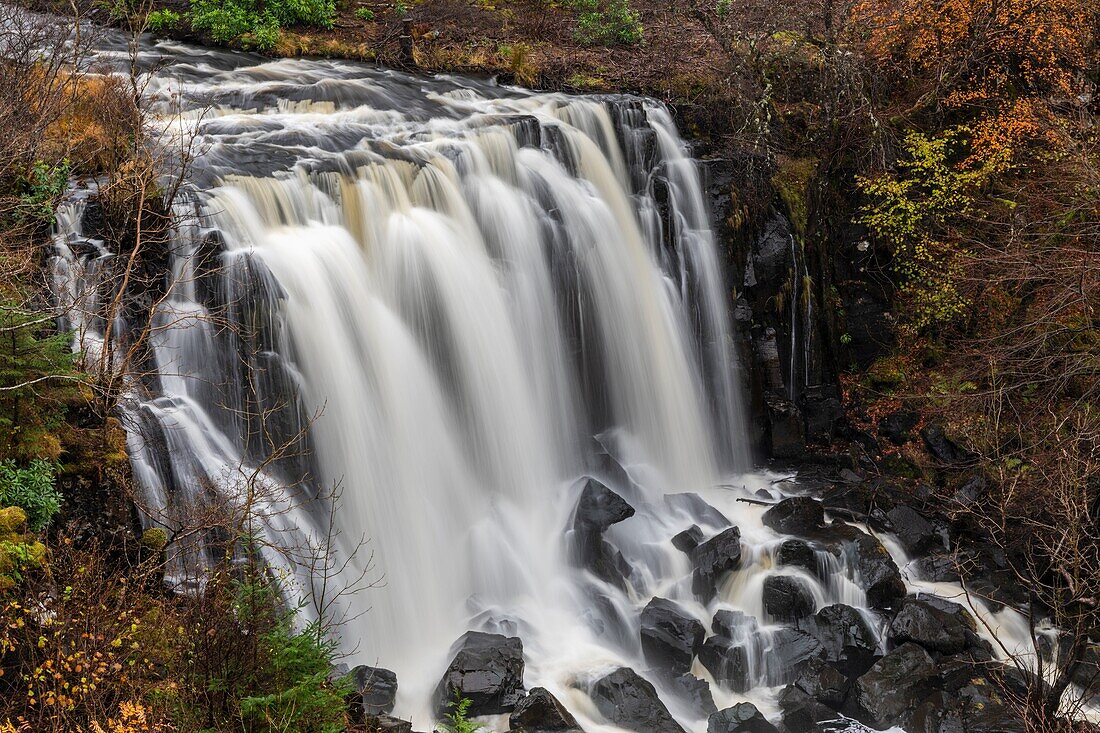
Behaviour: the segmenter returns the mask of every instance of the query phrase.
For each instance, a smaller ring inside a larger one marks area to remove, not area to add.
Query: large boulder
[[[779,567],[799,567],[816,576],[820,576],[821,571],[819,567],[815,550],[805,541],[798,539],[787,539],[782,542],[774,553],[773,558],[775,565]]]
[[[881,610],[893,609],[906,596],[906,587],[898,567],[880,541],[869,534],[849,525],[834,524],[831,528],[839,537],[840,541],[836,547],[837,551],[847,556],[856,571],[858,582],[866,592],[868,604],[873,608]]]
[[[961,605],[935,597],[929,596],[905,599],[898,613],[890,623],[889,632],[892,641],[897,644],[912,642],[930,651],[946,655],[958,654],[971,647],[981,648],[982,642],[976,633],[976,625],[972,616]]]
[[[910,555],[921,555],[930,551],[938,545],[942,548],[943,540],[935,528],[925,517],[915,510],[905,505],[897,505],[885,514],[895,534]]]
[[[669,688],[694,711],[701,716],[707,716],[717,711],[709,683],[705,680],[696,677],[689,672],[675,677],[668,681]]]
[[[759,622],[755,617],[736,610],[720,609],[713,615],[711,624],[713,632],[718,635],[734,641],[742,641],[756,634],[759,629]]]
[[[587,569],[603,581],[625,590],[631,569],[619,551],[603,538],[603,534],[609,527],[630,517],[635,513],[634,508],[616,493],[597,480],[589,478],[585,484],[574,512],[572,539],[574,562],[580,567]]]
[[[797,626],[818,640],[825,650],[825,659],[848,677],[856,677],[866,672],[878,657],[878,639],[862,614],[854,608],[843,604],[835,604],[823,608],[813,616],[801,620]]]
[[[821,643],[809,634],[795,628],[781,628],[771,632],[765,655],[768,673],[768,684],[773,686],[787,683],[801,676],[806,670],[825,658],[825,651]]]
[[[840,717],[837,712],[821,703],[793,684],[783,689],[776,698],[782,715],[783,727],[791,733],[810,733],[822,730],[820,723],[836,720]]]
[[[713,636],[706,639],[698,655],[701,663],[716,681],[734,692],[747,692],[753,685],[753,680],[749,679],[747,649],[745,645],[735,643],[723,636]]]
[[[901,446],[910,439],[910,432],[918,423],[920,418],[919,414],[909,411],[901,410],[889,414],[881,418],[878,425],[879,434],[884,436],[897,446]]]
[[[768,721],[753,704],[745,702],[712,714],[708,719],[707,733],[779,733],[778,729]]]
[[[854,692],[860,718],[876,728],[883,729],[895,725],[903,725],[931,691],[931,685],[937,673],[933,660],[922,647],[909,643],[899,647],[878,661],[856,681]]]
[[[813,614],[815,607],[814,597],[808,584],[800,578],[783,575],[771,575],[765,579],[763,587],[763,605],[766,614],[779,621],[793,621]]]
[[[643,609],[640,620],[640,633],[642,650],[647,661],[661,669],[677,674],[688,672],[695,657],[702,645],[707,632],[701,622],[687,614],[678,604],[664,598],[654,598]]]
[[[763,523],[777,532],[805,537],[818,533],[825,526],[823,506],[819,501],[806,497],[793,497],[780,502],[765,512],[762,518]]]
[[[671,540],[674,547],[679,550],[690,555],[695,548],[703,541],[704,535],[700,527],[694,524],[675,535]]]
[[[358,665],[350,671],[350,679],[356,690],[351,706],[352,718],[359,721],[365,717],[391,713],[394,708],[398,686],[396,674],[390,670],[362,665]]]
[[[634,515],[635,509],[619,495],[595,479],[588,478],[579,498],[574,515],[574,529],[579,532],[596,532],[601,533],[614,524],[622,521]]]
[[[850,686],[849,680],[832,666],[824,661],[819,660],[806,665],[801,675],[789,685],[797,688],[816,701],[834,710],[840,710],[844,705]]]
[[[949,464],[967,460],[973,458],[973,454],[962,448],[951,439],[942,425],[934,423],[921,428],[920,433],[930,453],[941,462]]]
[[[548,733],[552,731],[566,733],[583,733],[573,715],[546,689],[536,686],[517,704],[509,717],[509,727],[512,733]]]
[[[685,733],[684,729],[678,724],[661,701],[653,685],[630,669],[620,668],[596,681],[591,690],[591,698],[602,715],[616,726],[640,733]]]
[[[511,712],[524,695],[523,682],[524,662],[522,644],[519,638],[480,632],[470,631],[456,642],[457,651],[435,691],[434,701],[437,714],[442,718],[457,697],[468,698],[471,702],[469,715],[490,715]]]
[[[730,527],[699,545],[692,553],[694,566],[692,582],[693,592],[704,602],[708,602],[714,597],[718,580],[725,573],[738,569],[741,558],[740,530],[736,527]]]

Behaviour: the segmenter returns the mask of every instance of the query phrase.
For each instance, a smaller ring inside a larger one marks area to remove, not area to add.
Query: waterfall
[[[647,670],[639,641],[639,611],[655,595],[670,599],[708,626],[715,611],[739,612],[746,623],[733,634],[747,650],[748,693],[731,692],[697,661],[691,672],[710,682],[718,708],[749,698],[774,718],[778,685],[789,681],[772,648],[790,627],[767,616],[761,594],[767,577],[788,574],[810,588],[815,608],[843,602],[858,609],[879,638],[884,634],[847,556],[817,549],[816,568],[776,567],[775,552],[787,538],[763,525],[758,498],[779,499],[778,478],[751,470],[725,281],[698,170],[665,107],[630,96],[588,97],[542,94],[464,78],[420,78],[360,64],[315,60],[272,60],[161,41],[141,54],[144,82],[163,145],[189,144],[195,156],[187,188],[175,202],[166,293],[149,315],[148,364],[100,366],[130,369],[121,406],[145,526],[161,526],[172,539],[167,580],[181,589],[200,587],[221,546],[194,526],[208,511],[251,509],[247,535],[306,619],[340,622],[334,632],[346,661],[390,667],[400,679],[397,713],[422,728],[431,724],[430,698],[453,641],[469,628],[518,635],[524,643],[526,687],[544,686],[565,703],[590,733],[614,733],[587,695],[588,684],[619,665]],[[83,198],[59,211],[53,282],[77,351],[95,363],[107,342],[147,324],[102,321],[97,287],[114,254],[83,227]],[[605,533],[629,572],[622,588],[573,565],[567,545],[577,500],[589,476],[625,497],[636,513]],[[739,526],[744,559],[705,606],[693,593],[691,563],[672,538],[694,524],[701,537],[715,534]],[[691,731],[707,730],[706,714],[654,676],[667,707]],[[798,252],[792,249],[790,386],[794,379],[799,279]],[[99,56],[105,65],[120,55],[108,47]]]

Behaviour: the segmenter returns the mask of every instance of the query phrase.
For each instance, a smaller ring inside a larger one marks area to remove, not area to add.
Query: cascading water
[[[357,64],[321,61],[275,61],[163,43],[144,53],[151,107],[163,124],[164,140],[194,139],[193,189],[176,203],[168,295],[151,317],[151,378],[134,378],[123,405],[135,474],[146,492],[144,521],[178,533],[212,495],[237,506],[252,501],[266,560],[309,604],[304,613],[349,619],[338,631],[349,660],[393,668],[401,681],[397,713],[427,727],[430,697],[454,640],[470,627],[517,635],[524,641],[527,687],[545,686],[566,703],[588,731],[614,731],[586,695],[587,683],[619,665],[646,670],[638,640],[638,611],[655,595],[675,600],[707,625],[716,609],[740,610],[756,619],[739,631],[750,650],[747,695],[713,686],[718,707],[748,697],[774,712],[773,686],[788,682],[771,651],[778,629],[761,606],[761,585],[770,574],[796,575],[813,588],[815,605],[868,606],[856,572],[844,558],[824,553],[815,572],[776,567],[772,557],[783,537],[760,523],[763,508],[736,501],[772,487],[769,477],[751,474],[724,285],[697,169],[663,106],[635,98],[572,98],[447,77],[423,79]],[[637,513],[605,534],[630,568],[624,589],[571,565],[566,540],[585,475],[595,477],[629,500]],[[94,314],[95,271],[110,254],[81,235],[79,203],[59,219],[56,277],[78,348],[95,355],[105,329]],[[733,517],[746,547],[743,563],[705,607],[692,592],[690,562],[670,538],[695,523],[709,536],[727,527]],[[212,549],[196,534],[173,546],[171,581],[200,585]],[[663,699],[686,728],[706,730],[706,715],[661,686]],[[321,584],[301,557],[303,549],[331,553],[340,572]],[[355,594],[339,594],[363,575],[372,587]]]

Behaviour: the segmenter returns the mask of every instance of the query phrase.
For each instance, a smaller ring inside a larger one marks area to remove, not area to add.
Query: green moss
[[[164,529],[158,527],[154,527],[145,530],[142,535],[141,540],[142,546],[155,552],[159,552],[163,550],[167,544],[168,538]]]
[[[896,453],[884,456],[881,462],[883,469],[890,475],[904,478],[917,479],[922,477],[922,473],[920,469],[902,455]]]
[[[908,381],[902,361],[895,357],[884,357],[874,362],[868,369],[865,376],[866,385],[876,391],[891,392],[903,386]]]
[[[783,203],[792,224],[797,234],[804,236],[808,226],[808,196],[810,184],[816,173],[818,162],[816,158],[779,158],[778,169],[771,179],[771,183]]]

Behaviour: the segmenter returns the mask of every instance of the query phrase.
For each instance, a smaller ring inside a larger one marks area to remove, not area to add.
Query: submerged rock
[[[653,685],[629,668],[622,667],[596,681],[591,690],[591,697],[601,714],[615,725],[639,733],[686,733],[669,712],[659,698]]]
[[[694,594],[703,601],[708,602],[714,597],[718,580],[724,573],[736,570],[740,566],[741,554],[740,532],[737,527],[731,527],[697,546],[691,555],[695,566],[693,573],[692,585]]]
[[[706,634],[705,628],[701,622],[689,616],[678,604],[663,598],[653,598],[643,610],[640,621],[640,633],[642,650],[648,662],[664,670],[668,670],[676,674],[686,673],[690,669],[692,662],[702,645]]]
[[[457,651],[435,691],[435,711],[441,718],[456,697],[470,698],[469,715],[491,715],[511,712],[524,695],[523,684],[524,662],[522,644],[519,638],[473,631],[466,633],[456,644]]]
[[[541,733],[553,731],[567,733],[583,733],[575,718],[548,690],[536,686],[517,705],[509,717],[509,727],[512,733]]]
[[[778,729],[767,720],[752,703],[745,702],[715,713],[708,718],[707,733],[779,733]]]
[[[796,577],[781,575],[771,575],[765,579],[763,587],[763,604],[765,612],[773,618],[783,621],[793,621],[812,614],[815,609],[815,603],[812,592],[805,581]]]

